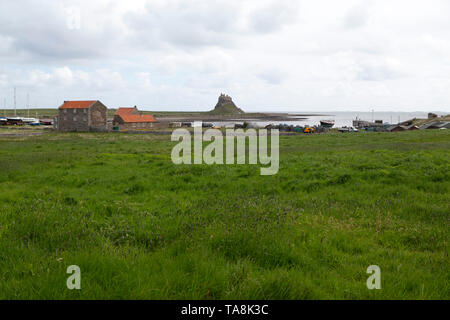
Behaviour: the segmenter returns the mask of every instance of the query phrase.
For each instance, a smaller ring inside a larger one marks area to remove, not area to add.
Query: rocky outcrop
[[[221,94],[215,107],[214,110],[210,111],[211,113],[216,114],[242,114],[245,112],[244,111],[237,107],[232,100],[233,99],[229,96],[224,94]]]

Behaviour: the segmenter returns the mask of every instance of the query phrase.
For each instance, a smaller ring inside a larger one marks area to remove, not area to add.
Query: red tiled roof
[[[132,123],[153,122],[157,122],[152,115],[144,115],[126,114],[119,114],[119,115],[123,120],[123,121],[128,123]]]
[[[97,101],[65,101],[64,104],[59,107],[59,109],[84,109],[88,108]]]
[[[134,107],[129,108],[127,107],[125,108],[119,108],[115,113],[115,115],[128,114],[134,110]]]
[[[131,112],[136,109],[134,107],[132,108],[119,108],[114,114],[120,116],[123,120],[124,122],[129,123],[133,123],[154,122],[158,122],[154,119],[153,115],[149,115],[133,114]]]

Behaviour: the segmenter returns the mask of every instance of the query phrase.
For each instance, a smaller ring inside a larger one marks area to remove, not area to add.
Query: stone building
[[[131,108],[119,108],[114,115],[113,126],[114,130],[121,130],[119,131],[128,130],[142,130],[154,128],[157,126],[157,122],[152,115],[144,115],[139,112],[136,106]]]
[[[77,131],[81,132],[92,131],[106,131],[106,115],[107,107],[99,101],[64,101],[64,104],[59,107],[59,112],[54,124],[55,128],[59,131]]]

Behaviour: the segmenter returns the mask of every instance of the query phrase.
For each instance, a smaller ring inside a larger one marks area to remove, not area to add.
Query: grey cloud
[[[256,10],[250,14],[249,21],[250,26],[252,30],[258,33],[269,33],[274,32],[280,30],[284,26],[294,22],[297,16],[298,8],[298,1],[291,1],[279,1],[266,7],[261,8]]]
[[[370,9],[370,2],[368,1],[364,1],[364,4],[352,7],[347,13],[344,18],[343,23],[344,28],[351,29],[356,29],[362,27],[367,24],[368,21],[370,17],[369,11]]]
[[[129,13],[124,16],[124,21],[130,28],[133,34],[135,42],[147,47],[156,48],[162,45],[181,46],[191,47],[224,44],[224,45],[231,44],[232,40],[230,34],[237,31],[237,21],[239,18],[239,6],[227,4],[225,1],[198,1],[187,4],[183,2],[175,2],[171,1],[162,6],[157,6],[149,2],[144,13]]]
[[[0,39],[7,39],[0,47],[0,59],[6,62],[33,63],[37,61],[41,63],[88,61],[107,57],[118,58],[120,54],[146,50],[157,50],[162,51],[173,48],[196,49],[212,46],[224,48],[235,48],[242,37],[279,31],[285,25],[294,22],[296,3],[289,0],[266,6],[257,5],[257,9],[248,12],[243,9],[245,4],[239,1],[233,2],[221,0],[212,1],[200,0],[187,2],[181,1],[147,2],[146,9],[141,13],[130,11],[112,14],[107,7],[98,5],[102,14],[95,14],[91,9],[97,6],[85,4],[78,7],[81,11],[81,28],[71,30],[68,26],[68,17],[65,9],[70,7],[71,1],[59,2],[43,0],[38,3],[30,0],[0,2]],[[118,19],[113,23],[104,23],[110,13]],[[63,7],[64,2],[69,7]],[[96,19],[104,21],[99,23]]]
[[[124,16],[124,20],[133,32],[135,42],[150,48],[167,45],[173,46],[196,47],[214,46],[227,47],[232,47],[237,39],[242,36],[275,32],[279,30],[284,26],[295,21],[297,2],[288,0],[253,10],[244,14],[243,3],[239,2],[200,0],[188,3],[170,1],[162,6],[157,6],[149,2],[144,13],[129,13]]]
[[[35,1],[9,1],[0,3],[0,35],[9,39],[8,47],[3,49],[2,58],[8,58],[15,57],[22,60],[31,62],[38,61],[42,64],[46,61],[78,59],[98,58],[105,53],[117,34],[113,27],[106,29],[100,29],[96,32],[84,29],[82,25],[80,29],[69,29],[67,22],[68,18],[65,14],[63,7],[52,1],[40,1],[38,6]]]
[[[258,73],[258,77],[265,81],[265,82],[269,84],[276,85],[281,84],[285,79],[287,75],[284,73],[280,71],[276,70],[269,70],[271,71],[266,71],[259,74]]]
[[[356,77],[357,80],[370,81],[382,81],[396,79],[405,76],[401,73],[387,66],[364,66],[358,73]]]

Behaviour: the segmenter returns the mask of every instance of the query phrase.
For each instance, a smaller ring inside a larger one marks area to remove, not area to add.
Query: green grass
[[[28,109],[17,109],[16,112],[16,116],[21,117],[26,117],[35,118],[33,117],[42,118],[52,118],[58,114],[58,109],[56,108],[30,108],[28,112]],[[14,117],[14,110],[12,109],[0,109],[0,117],[6,116],[9,117]]]
[[[174,144],[168,136],[119,134],[64,134],[50,133],[33,137],[0,137],[0,299],[429,299],[450,299],[449,224],[449,162],[450,132],[427,130],[413,132],[299,136],[280,136],[280,170],[276,176],[259,176],[259,165],[173,165],[169,156]],[[367,290],[367,266],[375,264],[381,267],[382,290]],[[68,290],[66,268],[73,264],[80,266],[82,275],[81,290]]]

